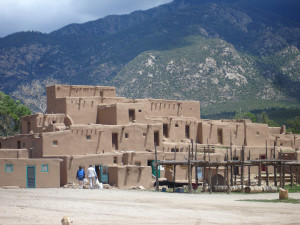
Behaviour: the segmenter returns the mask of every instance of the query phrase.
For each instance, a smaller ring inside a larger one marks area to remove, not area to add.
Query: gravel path
[[[33,225],[38,224],[61,224],[61,220],[63,216],[68,216],[74,225],[105,224],[172,224],[289,224],[300,224],[300,204],[272,203],[237,201],[247,199],[278,199],[278,193],[264,194],[211,194],[197,194],[167,193],[150,191],[134,190],[101,190],[67,189],[60,188],[58,189],[0,189],[0,224],[29,224]],[[300,199],[300,193],[292,193],[289,197]]]

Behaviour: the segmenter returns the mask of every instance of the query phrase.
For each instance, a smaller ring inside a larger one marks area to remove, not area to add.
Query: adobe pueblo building
[[[0,186],[38,187],[59,187],[72,182],[76,182],[76,171],[80,165],[87,169],[90,164],[94,165],[101,181],[120,188],[127,188],[140,185],[149,188],[153,187],[155,176],[153,164],[155,157],[154,151],[156,146],[158,161],[174,160],[175,151],[177,160],[186,160],[188,151],[192,144],[198,159],[204,159],[204,147],[208,145],[211,160],[223,160],[229,146],[235,150],[235,158],[239,159],[241,146],[245,145],[246,152],[251,152],[251,159],[262,159],[266,157],[266,151],[278,153],[280,150],[291,153],[298,161],[299,155],[300,140],[299,135],[286,133],[284,127],[280,128],[269,127],[265,124],[252,123],[248,120],[203,120],[200,116],[200,103],[196,101],[178,101],[155,99],[127,99],[123,97],[116,97],[115,87],[54,85],[47,88],[47,114],[38,114],[22,117],[22,133],[11,137],[0,137]],[[160,180],[172,182],[174,170],[169,166],[160,166],[159,174]],[[188,175],[186,166],[177,166],[176,173],[176,182],[187,182]],[[224,181],[223,171],[220,167],[218,171],[213,171],[212,175]],[[250,172],[257,174],[257,169]]]

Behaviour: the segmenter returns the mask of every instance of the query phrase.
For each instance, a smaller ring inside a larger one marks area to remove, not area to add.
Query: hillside
[[[173,2],[145,11],[137,11],[127,15],[110,16],[83,24],[71,24],[49,34],[30,32],[16,33],[0,39],[0,74],[1,90],[9,94],[16,90],[21,84],[52,78],[62,83],[75,84],[114,85],[119,89],[118,94],[134,98],[167,98],[200,100],[203,114],[209,114],[236,110],[241,107],[245,110],[251,110],[292,105],[300,105],[300,29],[299,2],[292,0],[285,1],[273,0],[260,1],[256,0],[197,0],[174,0]]]

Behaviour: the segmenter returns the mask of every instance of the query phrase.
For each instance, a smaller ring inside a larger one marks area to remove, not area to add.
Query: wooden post
[[[229,168],[227,163],[226,168],[226,175],[227,179],[226,177],[227,189],[227,194],[230,194],[230,190],[229,175]]]
[[[269,186],[269,176],[268,167],[268,163],[266,166],[266,177],[267,175],[266,180],[266,185]],[[266,141],[266,160],[268,160],[268,152],[267,143],[267,139]]]
[[[286,172],[285,167],[285,163],[282,163],[283,171],[283,187],[281,188],[285,189],[285,174]]]
[[[282,163],[280,162],[279,176],[280,185],[278,185],[282,188],[283,188],[282,179]]]
[[[258,186],[261,186],[261,171],[262,167],[261,162],[259,162],[258,171],[259,175],[258,180]]]
[[[190,156],[191,158],[190,149],[190,145],[188,148],[188,192],[191,193],[192,191],[192,187],[191,174],[192,170],[191,169],[191,161]]]
[[[277,185],[277,163],[274,163],[274,184],[277,188],[278,183]],[[276,143],[275,141],[274,144],[273,158],[275,161],[276,155],[275,156],[276,152],[275,151]]]
[[[242,149],[242,166],[241,171],[242,169],[241,174],[241,182],[242,192],[244,192],[244,156],[245,148],[243,144]]]
[[[218,178],[218,170],[219,166],[216,166],[216,185],[220,184],[219,183]]]
[[[299,183],[298,178],[298,166],[296,166],[296,185],[300,184]]]
[[[205,192],[206,188],[206,150],[204,145],[204,160],[203,175],[203,181],[202,192]]]
[[[155,164],[156,178],[156,191],[159,191],[159,187],[158,174],[158,168],[157,153],[156,144],[154,145],[155,149]]]
[[[237,176],[235,172],[234,174],[234,185],[236,185],[236,180]],[[235,160],[236,158],[236,149],[235,147],[234,154]]]
[[[176,187],[176,165],[174,164],[173,167],[173,192],[175,192],[175,187],[176,189],[175,185]],[[174,158],[174,162],[176,161],[176,152],[177,150],[175,145]]]
[[[230,160],[232,161],[233,160],[232,149],[232,135],[230,131]],[[233,185],[233,167],[231,164],[230,169],[230,183],[232,187]]]
[[[195,169],[195,176],[196,186],[198,189],[198,183],[199,185],[198,178],[198,171],[197,170],[198,166],[196,164]],[[197,162],[197,143],[196,141],[195,148],[195,159]]]
[[[251,186],[251,172],[250,174],[251,170],[251,165],[249,165],[248,168],[248,186]],[[248,160],[252,160],[250,158],[250,149],[249,151],[249,156]]]
[[[290,175],[291,183],[290,181],[291,185],[291,188],[293,188],[293,181],[294,183],[293,178],[294,180],[292,170],[292,166],[290,166]]]
[[[193,143],[193,139],[191,139],[192,149],[191,160],[195,159],[194,158],[194,152]]]

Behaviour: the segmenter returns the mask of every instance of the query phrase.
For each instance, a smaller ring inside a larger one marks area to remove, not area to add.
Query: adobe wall
[[[266,142],[269,138],[269,128],[267,124],[249,123],[247,123],[246,126],[246,145],[249,146],[265,146]],[[270,145],[272,144],[270,143],[269,143]]]
[[[47,95],[51,98],[75,97],[90,97],[94,96],[107,97],[114,97],[116,96],[115,87],[107,86],[99,86],[79,85],[55,85],[47,87]]]
[[[136,101],[139,103],[144,102],[148,102],[144,105],[146,106],[145,111],[145,115],[148,116],[162,116],[160,117],[169,116],[177,116],[194,117],[198,119],[200,119],[200,102],[196,101],[176,101],[172,100],[154,99],[137,99]]]
[[[0,158],[28,158],[28,150],[26,149],[0,149]]]
[[[107,165],[122,165],[122,154],[115,154],[111,153],[113,154],[97,154],[81,156],[80,155],[68,156],[63,158],[65,165],[65,169],[66,179],[67,183],[73,182],[78,183],[78,181],[76,178],[76,174],[79,167],[80,166],[82,166],[86,172],[89,166],[90,165],[94,166]],[[62,182],[62,185],[67,184]]]
[[[53,159],[49,160],[45,159],[0,159],[0,186],[18,186],[22,188],[27,188],[27,176],[26,172],[27,172],[26,166],[35,166],[36,188],[56,188],[60,187],[60,159]],[[13,172],[5,172],[5,168],[7,164],[13,164]],[[42,165],[48,165],[48,172],[41,172]]]
[[[205,144],[218,144],[230,146],[230,136],[231,134],[231,139],[233,144],[238,145],[243,145],[244,143],[245,131],[244,127],[244,123],[231,121],[232,122],[225,122],[218,120],[212,120],[208,121],[203,121],[199,123],[198,130],[198,143]]]
[[[78,155],[102,153],[120,151],[130,150],[143,151],[154,148],[154,141],[155,131],[158,135],[157,146],[158,149],[162,147],[162,126],[158,124],[156,125],[148,125],[132,124],[134,125],[122,126],[96,125],[91,126],[83,125],[84,126],[77,125],[71,126],[70,130],[42,134],[43,146],[43,156],[60,155]]]
[[[108,168],[110,184],[119,188],[127,188],[139,186],[143,186],[145,188],[151,188],[152,186],[152,170],[150,166],[109,166],[109,168]]]
[[[54,125],[64,125],[66,117],[66,115],[64,114],[44,114],[38,113],[40,114],[36,114],[28,116],[22,117],[21,121],[22,129],[22,134],[37,133],[48,132],[52,132],[56,130]]]
[[[0,137],[0,148],[5,149],[27,149],[28,151],[28,157],[31,158],[37,158],[42,157],[42,140],[41,135],[37,134],[33,134],[31,135],[17,135],[9,137]]]

